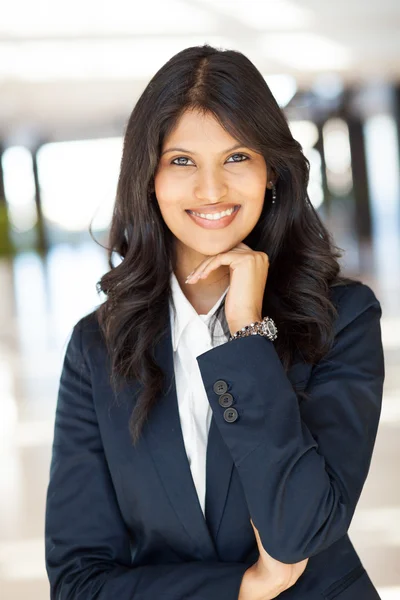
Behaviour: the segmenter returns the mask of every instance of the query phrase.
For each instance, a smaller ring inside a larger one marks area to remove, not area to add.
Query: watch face
[[[265,334],[269,337],[276,337],[277,333],[277,329],[272,319],[268,318],[263,324],[263,330]]]

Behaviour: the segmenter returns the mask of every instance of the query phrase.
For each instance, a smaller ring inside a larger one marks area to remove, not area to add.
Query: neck
[[[206,279],[201,279],[192,284],[185,282],[187,275],[191,272],[186,269],[178,266],[174,271],[175,275],[184,294],[198,314],[207,314],[217,301],[229,285],[229,267],[221,267],[216,270],[211,272]]]

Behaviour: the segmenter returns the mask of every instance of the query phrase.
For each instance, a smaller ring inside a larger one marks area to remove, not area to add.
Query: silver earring
[[[276,187],[272,181],[270,181],[270,183],[272,187],[272,203],[273,205],[276,201]]]

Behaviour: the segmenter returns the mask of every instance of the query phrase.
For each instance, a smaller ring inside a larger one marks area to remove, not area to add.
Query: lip
[[[209,214],[208,213],[224,212],[223,211],[239,206],[232,203],[219,203],[221,204],[192,208],[194,209],[186,209],[188,210],[192,210],[193,212]]]
[[[220,229],[226,227],[234,220],[240,209],[242,205],[238,205],[235,209],[233,213],[222,218],[218,220],[210,220],[192,214],[186,211],[189,217],[196,223],[204,228],[209,229]]]

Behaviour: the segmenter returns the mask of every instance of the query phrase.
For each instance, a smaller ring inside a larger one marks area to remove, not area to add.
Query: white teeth
[[[235,208],[235,207],[232,208],[227,210],[219,213],[207,214],[202,213],[198,213],[189,210],[188,212],[197,216],[208,219],[209,220],[217,220],[224,217],[225,216],[230,215],[234,212]]]

